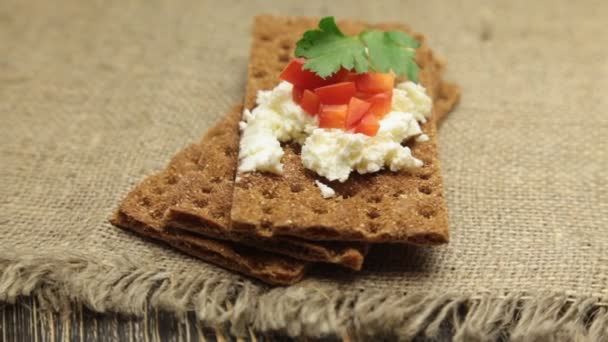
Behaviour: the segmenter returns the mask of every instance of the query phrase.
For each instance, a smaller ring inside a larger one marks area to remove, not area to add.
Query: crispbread
[[[199,167],[198,161],[201,155],[201,147],[197,145],[190,145],[173,157],[167,168],[158,174],[148,177],[132,190],[123,201],[111,221],[115,225],[148,237],[165,242],[186,253],[229,269],[254,277],[271,284],[291,284],[297,282],[304,276],[308,263],[306,262],[240,245],[236,243],[206,238],[196,235],[177,232],[168,232],[164,227],[163,217],[172,200],[172,195],[168,190],[170,186],[178,183],[182,175]]]
[[[277,238],[269,239],[249,234],[231,234],[230,229],[230,211],[235,174],[238,161],[239,130],[238,123],[242,110],[241,106],[227,115],[221,125],[216,126],[207,133],[205,144],[198,157],[198,167],[188,168],[188,172],[182,175],[179,182],[168,193],[171,204],[165,214],[165,225],[175,232],[184,230],[222,240],[232,240],[261,249],[287,255],[302,260],[333,263],[357,270],[361,268],[367,248],[365,244],[353,242],[313,242],[291,238]]]
[[[261,280],[269,284],[282,285],[288,285],[298,282],[304,276],[308,263],[264,252],[229,242],[200,237],[190,234],[170,234],[152,227],[122,212],[118,211],[111,220],[114,225],[167,244],[187,254],[217,265]]]
[[[234,230],[267,237],[283,235],[315,240],[341,240],[375,242],[409,242],[421,244],[437,244],[448,242],[448,222],[439,162],[437,155],[436,122],[455,105],[459,97],[459,87],[442,82],[441,77],[443,66],[434,57],[423,36],[400,24],[373,25],[381,29],[398,29],[408,31],[422,43],[417,50],[416,60],[421,68],[419,77],[435,104],[431,118],[422,128],[431,139],[426,143],[409,142],[413,155],[424,161],[424,167],[405,172],[394,172],[386,171],[365,175],[353,175],[344,183],[332,182],[328,184],[336,190],[338,196],[331,199],[323,199],[314,183],[316,179],[324,180],[303,168],[298,154],[299,148],[293,145],[285,145],[284,172],[282,176],[255,172],[242,174],[235,187],[231,215]],[[319,19],[315,18],[260,16],[255,21],[247,87],[245,106],[250,109],[255,105],[257,90],[272,89],[278,82],[278,75],[287,61],[292,58],[295,43],[305,30],[315,27]],[[346,33],[356,33],[369,26],[363,22],[353,21],[343,21],[338,24]]]
[[[233,181],[237,160],[236,150],[238,145],[238,122],[243,106],[236,106],[224,117],[222,121],[207,132],[200,145],[191,145],[176,155],[165,172],[148,178],[126,198],[121,206],[121,222],[131,222],[133,226],[137,223],[138,231],[152,237],[165,240],[172,245],[183,246],[180,239],[174,239],[175,235],[191,240],[190,245],[200,244],[197,239],[206,237],[223,240],[243,240],[243,244],[305,260],[334,263],[354,269],[360,269],[367,249],[362,243],[310,242],[291,238],[271,239],[250,238],[243,236],[232,236],[228,234],[230,203],[232,199]],[[170,224],[186,228],[189,232],[166,228]],[[194,249],[190,254],[198,252]]]

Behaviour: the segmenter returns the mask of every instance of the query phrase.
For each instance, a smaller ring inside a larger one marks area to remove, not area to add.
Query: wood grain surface
[[[74,306],[70,314],[62,315],[46,310],[42,310],[33,298],[27,297],[14,304],[6,304],[0,303],[0,342],[95,341],[125,341],[134,342],[138,341],[205,342],[209,341],[230,342],[253,341],[257,342],[274,341],[294,341],[282,334],[251,334],[246,338],[235,338],[227,335],[216,329],[201,326],[197,321],[193,312],[183,319],[179,319],[169,313],[156,310],[149,311],[143,317],[139,317],[116,314],[102,314],[94,312],[82,306]],[[450,328],[446,327],[441,335],[434,339],[430,339],[420,336],[414,341],[451,341]],[[374,341],[392,341],[390,337],[374,338]],[[343,336],[341,341],[354,341],[347,336]],[[302,338],[295,341],[309,341],[311,340]],[[323,341],[335,341],[338,339],[323,339]]]
[[[0,305],[0,341],[4,342],[23,341],[171,341],[179,342],[210,341],[238,341],[245,340],[232,338],[213,329],[201,327],[197,322],[193,312],[183,319],[179,319],[168,313],[155,310],[149,311],[142,317],[137,317],[114,314],[102,314],[96,313],[82,306],[75,306],[69,315],[62,315],[45,310],[40,310],[36,301],[31,298],[25,298],[13,305]],[[274,340],[274,336],[253,336],[247,340],[262,341]]]

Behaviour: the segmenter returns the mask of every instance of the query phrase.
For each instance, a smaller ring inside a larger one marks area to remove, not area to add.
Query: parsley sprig
[[[301,39],[297,43],[295,53],[296,57],[304,57],[309,60],[304,64],[304,68],[312,71],[321,77],[325,78],[336,72],[342,67],[350,70],[354,69],[357,73],[364,73],[369,71],[380,72],[393,72],[399,76],[406,76],[409,80],[417,82],[419,67],[414,61],[415,49],[419,47],[420,43],[404,32],[398,31],[365,30],[356,36],[348,36],[343,34],[337,26],[333,17],[324,17],[319,23],[318,29],[306,31]]]

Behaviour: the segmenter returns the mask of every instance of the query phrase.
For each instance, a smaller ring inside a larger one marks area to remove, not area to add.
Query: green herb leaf
[[[419,45],[418,41],[401,31],[391,31],[367,30],[356,36],[345,36],[337,26],[333,17],[324,17],[319,23],[318,29],[307,31],[297,43],[295,54],[298,57],[304,57],[309,60],[304,64],[304,68],[312,71],[321,77],[325,78],[340,70],[340,68],[353,69],[358,73],[364,73],[369,71],[382,72],[387,72],[391,71],[398,75],[405,75],[410,80],[417,82],[418,67],[414,60],[415,50]]]
[[[359,38],[355,36],[345,36],[336,25],[333,17],[325,17],[319,23],[319,29],[307,31],[302,38],[298,41],[296,46],[295,55],[299,57],[304,57],[310,59],[304,64],[304,68],[312,71],[321,77],[325,78],[336,72],[342,67],[349,69],[355,69],[359,74],[368,71],[368,59],[365,51],[365,47]]]
[[[367,46],[372,67],[375,71],[382,72],[387,72],[392,71],[398,75],[406,75],[412,81],[417,82],[418,67],[414,61],[415,53],[415,49],[419,46],[418,42],[404,33],[399,31],[390,31],[386,32],[374,30],[361,32],[360,36],[362,40]]]

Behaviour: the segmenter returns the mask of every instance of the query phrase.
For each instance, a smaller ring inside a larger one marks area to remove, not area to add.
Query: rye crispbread
[[[198,237],[192,234],[168,233],[154,228],[120,211],[111,218],[112,223],[117,226],[157,241],[163,242],[189,255],[217,265],[258,279],[270,284],[281,285],[287,285],[295,283],[302,279],[309,264],[304,262],[257,250],[230,242]]]
[[[424,167],[405,172],[394,172],[386,171],[365,175],[354,174],[344,183],[334,182],[328,183],[337,192],[337,198],[323,199],[314,183],[316,179],[327,182],[302,166],[297,146],[285,145],[284,172],[282,176],[255,172],[242,174],[235,187],[231,215],[234,230],[267,237],[283,235],[315,240],[341,240],[375,242],[408,242],[420,244],[440,244],[448,241],[448,222],[437,150],[436,123],[458,102],[460,90],[457,86],[443,82],[441,78],[443,64],[436,59],[423,36],[400,24],[384,24],[372,26],[381,29],[399,29],[409,32],[422,43],[417,50],[416,60],[421,69],[419,78],[434,101],[433,113],[429,121],[422,126],[424,132],[430,137],[430,141],[423,143],[409,142],[413,155],[424,161]],[[251,109],[255,104],[255,98],[258,90],[271,89],[279,82],[278,75],[286,63],[292,58],[295,44],[305,30],[316,27],[318,18],[259,16],[255,20],[246,94],[245,107]],[[370,26],[359,21],[340,21],[339,26],[345,33],[354,34]]]
[[[136,186],[126,197],[121,204],[116,214],[112,217],[111,222],[115,225],[156,240],[162,241],[188,254],[223,267],[254,277],[271,284],[291,284],[297,282],[304,276],[308,263],[303,261],[259,250],[232,242],[218,240],[180,232],[169,232],[165,229],[164,218],[165,211],[172,203],[173,195],[168,189],[179,182],[182,175],[199,167],[198,161],[201,155],[201,146],[206,144],[204,140],[200,145],[190,145],[173,157],[167,168],[163,171],[147,178]]]
[[[232,240],[257,248],[290,256],[302,260],[331,263],[357,270],[361,268],[367,248],[365,244],[353,242],[314,242],[286,237],[269,239],[249,234],[235,234],[230,231],[230,212],[235,174],[238,161],[239,130],[238,125],[242,111],[242,107],[231,111],[221,124],[211,129],[206,135],[206,140],[198,158],[198,167],[188,168],[188,172],[182,175],[179,182],[169,193],[171,205],[164,215],[164,224],[172,231],[177,232],[185,230],[213,238],[225,240]]]

